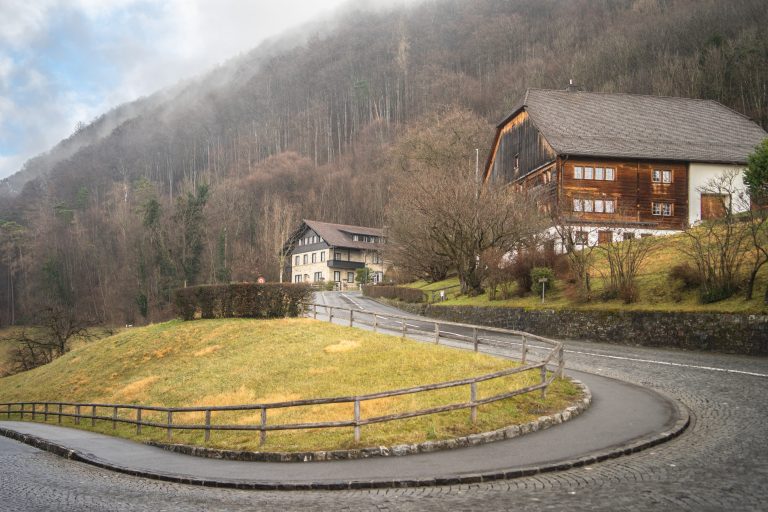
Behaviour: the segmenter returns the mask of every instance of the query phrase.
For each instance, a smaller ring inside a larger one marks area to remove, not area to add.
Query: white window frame
[[[658,202],[652,202],[652,215],[657,216],[661,216],[662,214],[662,203]]]
[[[603,167],[596,167],[594,172],[595,180],[604,180],[605,178],[605,172]]]
[[[583,199],[584,212],[587,213],[592,213],[594,210],[594,203],[592,199],[585,199],[584,201]]]
[[[304,254],[302,260],[302,261],[304,265],[308,264],[308,254]]]
[[[581,166],[575,166],[574,169],[574,179],[578,179],[579,180],[583,179],[583,167]]]
[[[325,261],[325,257],[326,255],[325,251],[321,251],[320,254],[320,262],[324,262]]]
[[[661,203],[662,207],[662,216],[672,216],[673,214],[673,207],[672,203],[668,203],[664,202],[666,203]]]
[[[315,252],[311,253],[311,263],[316,263],[317,261],[317,253],[313,253]]]
[[[582,212],[583,210],[583,202],[581,199],[575,198],[573,200],[573,211],[576,212]]]
[[[334,282],[341,282],[341,272],[339,271],[334,271]]]
[[[584,179],[590,179],[588,180],[594,179],[594,168],[590,166],[585,166],[584,169]]]
[[[673,183],[672,182],[672,177],[673,175],[671,170],[663,170],[662,173],[662,183],[667,184]]]
[[[354,283],[355,281],[355,273],[353,272],[347,272],[347,282],[350,283]]]
[[[615,213],[615,201],[611,199],[607,200],[605,200],[605,213]]]
[[[300,264],[300,257],[301,256],[297,255],[295,257],[295,266],[299,266]]]
[[[605,170],[605,180],[608,181],[615,181],[615,169],[611,167],[606,167]]]
[[[594,209],[595,213],[604,213],[604,201],[601,199],[595,199],[594,202]]]

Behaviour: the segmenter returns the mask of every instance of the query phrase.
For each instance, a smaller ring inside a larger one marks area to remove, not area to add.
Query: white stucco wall
[[[689,224],[694,224],[701,220],[701,187],[706,187],[710,180],[728,171],[732,170],[739,171],[743,174],[744,166],[740,165],[697,163],[690,163],[689,168],[689,187],[688,191],[689,219]],[[746,194],[746,188],[741,177],[738,177],[733,184],[736,191]],[[744,204],[740,209],[738,200],[734,205],[734,212],[745,211]]]

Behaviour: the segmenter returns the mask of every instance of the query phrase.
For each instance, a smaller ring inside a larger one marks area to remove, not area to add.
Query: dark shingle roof
[[[354,241],[353,234],[384,237],[383,229],[367,227],[336,224],[310,220],[304,220],[303,222],[325,240],[330,246],[339,247],[361,249],[371,249],[381,245],[377,243]]]
[[[576,155],[726,163],[746,163],[746,157],[768,134],[758,125],[742,115],[715,101],[684,98],[532,89],[527,92],[523,105],[535,125],[556,152],[562,155]]]

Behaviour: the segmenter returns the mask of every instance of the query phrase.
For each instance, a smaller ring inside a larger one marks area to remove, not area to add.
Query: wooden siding
[[[542,166],[555,160],[556,156],[553,150],[530,120],[526,111],[522,111],[500,129],[489,162],[489,179],[496,183],[509,183],[515,181]],[[515,158],[516,154],[518,158],[518,168],[515,170]]]
[[[637,225],[651,229],[682,229],[687,226],[688,210],[688,171],[686,163],[672,162],[653,162],[582,158],[561,158],[559,167],[561,170],[559,183],[561,206],[561,211],[574,220],[592,224],[622,224]],[[615,200],[615,213],[590,213],[573,211],[573,199],[586,199]],[[585,167],[610,167],[615,169],[615,179],[611,181],[590,179],[574,179],[574,170],[576,166]],[[672,183],[652,183],[652,173],[655,169],[672,171]],[[653,215],[651,206],[654,202],[672,204],[672,216]]]

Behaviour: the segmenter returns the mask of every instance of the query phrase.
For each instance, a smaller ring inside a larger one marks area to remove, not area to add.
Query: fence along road
[[[409,317],[365,311],[359,304],[356,309],[313,303],[305,304],[307,314],[316,319],[325,315],[330,323],[341,318],[351,327],[366,326],[378,331],[398,332],[404,337],[408,335],[427,336],[436,344],[449,339],[460,339],[468,337],[452,332],[461,329],[471,332],[471,342],[476,353],[481,345],[510,347],[519,344],[521,366],[475,377],[363,395],[319,398],[260,404],[195,407],[162,407],[127,404],[57,402],[35,401],[0,403],[0,409],[9,421],[15,418],[48,421],[50,417],[60,424],[63,418],[73,418],[76,425],[87,419],[93,427],[99,421],[110,422],[115,430],[118,423],[135,425],[137,435],[142,434],[142,426],[167,430],[167,437],[171,441],[174,430],[203,431],[205,440],[209,441],[212,431],[258,431],[263,445],[268,431],[350,427],[354,428],[354,442],[361,442],[361,426],[465,409],[469,409],[471,422],[476,423],[479,406],[538,391],[545,397],[548,386],[562,374],[565,362],[562,342],[523,332],[448,322],[427,320],[414,324]],[[361,403],[370,400],[420,393],[463,386],[469,386],[469,401],[445,404],[429,408],[367,418],[361,417]],[[342,421],[276,424],[268,422],[268,410],[334,404],[353,403],[353,418]],[[537,370],[540,378],[537,384],[510,390],[490,397],[477,399],[477,384],[515,374]],[[214,413],[247,413],[255,410],[260,411],[260,422],[256,424],[215,423]],[[173,420],[175,415],[191,413],[204,416],[204,423],[186,423]],[[147,419],[146,413],[161,415],[164,421]],[[531,346],[528,340],[534,340],[543,345]]]

